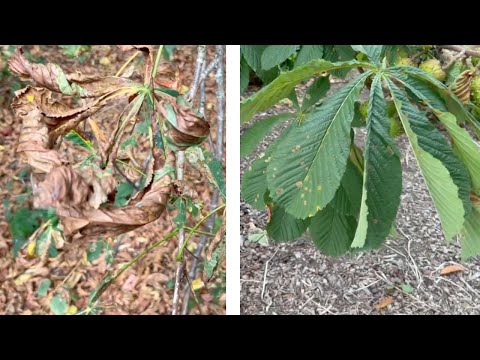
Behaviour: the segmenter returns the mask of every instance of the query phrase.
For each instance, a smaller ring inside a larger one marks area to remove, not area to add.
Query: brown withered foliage
[[[31,167],[35,176],[33,207],[41,208],[54,207],[63,225],[65,235],[80,239],[96,238],[100,236],[116,236],[154,221],[160,217],[169,201],[176,193],[171,175],[167,172],[159,179],[153,181],[153,172],[175,164],[175,155],[173,151],[152,147],[151,170],[144,188],[125,206],[118,208],[109,201],[116,184],[113,175],[97,176],[94,172],[76,168],[66,160],[58,150],[62,137],[72,130],[81,132],[80,125],[107,106],[118,100],[128,98],[135,116],[141,108],[133,105],[143,84],[123,77],[84,76],[80,73],[65,74],[57,64],[33,64],[26,59],[19,48],[9,61],[10,71],[23,79],[32,81],[33,85],[17,91],[12,107],[16,115],[23,123],[17,151]],[[179,105],[175,98],[160,92],[154,92],[156,115],[152,115],[152,128],[155,133],[159,128],[158,118],[163,119],[167,116],[165,105],[172,107],[176,115],[176,123],[163,122],[165,135],[178,150],[201,142],[208,136],[210,125],[187,105]],[[112,163],[114,168],[119,142],[125,130],[121,116],[118,121],[118,127],[107,143],[98,143],[100,154],[109,154],[101,157],[103,161]],[[151,77],[153,60],[151,47],[142,45],[122,46],[122,50],[138,49],[145,55],[144,83],[148,84]],[[73,106],[58,100],[73,96],[82,99],[80,106]],[[136,117],[132,116],[125,121],[135,121]],[[102,164],[104,169],[109,164]]]

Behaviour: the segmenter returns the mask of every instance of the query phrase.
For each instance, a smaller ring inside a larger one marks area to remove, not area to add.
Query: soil
[[[257,211],[241,200],[241,314],[480,314],[480,262],[478,258],[463,262],[460,258],[460,247],[458,239],[454,239],[449,246],[445,242],[438,217],[423,179],[420,173],[406,138],[400,136],[397,140],[402,156],[403,176],[403,189],[400,208],[396,220],[398,235],[389,237],[380,250],[333,258],[325,256],[314,246],[307,233],[293,242],[276,244],[271,241],[265,246],[248,242],[248,235],[257,228],[265,229],[268,219],[267,211]],[[261,142],[253,153],[241,160],[241,174],[279,135],[289,125],[285,123],[276,126],[270,134]],[[293,110],[287,103],[255,116],[254,122],[272,114]],[[446,266],[460,264],[466,269],[446,275],[439,275]],[[363,131],[356,131],[356,143],[361,146],[364,136]],[[332,85],[332,91],[341,86],[340,82]],[[243,133],[249,125],[242,128]]]
[[[37,260],[13,256],[11,235],[5,214],[8,209],[13,212],[23,206],[31,206],[30,185],[28,169],[16,155],[15,150],[20,130],[19,124],[10,109],[13,91],[26,85],[3,70],[0,76],[0,194],[4,203],[0,208],[0,314],[52,314],[49,304],[53,294],[67,291],[70,299],[69,313],[77,313],[86,307],[91,292],[96,289],[109,270],[116,270],[131,260],[146,248],[166,235],[175,227],[173,220],[174,214],[165,212],[160,219],[143,227],[117,237],[104,239],[117,252],[113,263],[108,265],[104,254],[92,263],[87,261],[86,250],[89,244],[68,241],[55,258],[50,258],[47,264],[40,266]],[[100,298],[97,314],[170,314],[172,301],[176,262],[175,260],[177,241],[176,237],[152,251],[119,277]],[[93,46],[81,56],[69,57],[57,46],[24,46],[25,51],[32,60],[56,63],[66,72],[80,71],[84,74],[114,75],[134,52],[123,52],[115,46]],[[225,290],[225,264],[223,264],[217,276],[192,296],[189,305],[189,314],[224,314],[226,301]],[[180,74],[181,84],[188,86],[191,82],[195,64],[196,46],[177,46],[171,61]],[[212,74],[206,81],[206,116],[211,125],[211,133],[214,143],[216,138],[216,114],[215,79]],[[194,182],[201,201],[208,207],[212,190],[195,171],[186,169],[185,178]],[[41,298],[37,292],[40,284],[48,278],[52,283],[47,295]],[[5,68],[9,46],[1,46],[0,71]],[[113,116],[108,112],[97,120],[108,128]],[[138,56],[133,75],[142,74],[142,62]],[[209,58],[213,58],[214,46],[209,46]],[[198,237],[194,236],[193,247],[189,251],[194,251]],[[187,255],[187,270],[192,256]],[[22,169],[27,171],[27,176],[21,176]]]

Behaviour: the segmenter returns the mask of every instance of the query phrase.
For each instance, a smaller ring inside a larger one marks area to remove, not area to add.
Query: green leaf
[[[53,296],[50,302],[50,308],[54,313],[56,315],[65,315],[68,309],[69,304],[68,303],[66,299],[59,294],[55,294],[57,295]]]
[[[296,53],[297,45],[271,45],[266,47],[262,54],[261,58],[262,70],[268,70],[282,63],[292,55]]]
[[[79,54],[80,50],[82,47],[82,45],[59,45],[60,48],[62,48],[64,54],[69,57],[77,57]]]
[[[85,139],[79,134],[74,130],[71,130],[66,136],[65,134],[65,139],[74,143],[75,144],[87,149],[91,151],[94,151],[92,144],[89,140]]]
[[[448,170],[455,184],[459,189],[459,195],[463,202],[465,213],[467,216],[472,207],[469,200],[470,184],[468,173],[463,163],[461,163],[444,137],[428,120],[423,114],[419,113],[419,115],[413,117],[410,121],[412,129],[418,136],[418,142],[421,147],[443,163]],[[397,74],[395,78],[404,84],[409,91],[428,106],[435,112],[443,112],[448,110],[443,100],[434,89],[431,84],[411,77],[403,78]],[[435,147],[431,146],[435,143]]]
[[[475,256],[480,255],[480,209],[475,207],[467,218],[461,231],[461,256],[462,260],[466,260]]]
[[[379,65],[380,65],[381,62],[384,49],[384,45],[351,45],[351,46],[354,50],[362,53],[366,55],[370,60],[371,61]]]
[[[176,114],[171,104],[165,102],[164,107],[166,110],[166,117],[167,121],[173,125],[174,127],[178,127],[178,125],[177,121]]]
[[[299,237],[305,232],[308,227],[310,223],[310,219],[303,220],[301,219],[297,219],[290,214],[286,213],[284,209],[281,207],[274,205],[273,208],[271,218],[266,228],[268,234],[273,240],[278,241],[287,241],[294,240]]]
[[[438,159],[431,154],[432,151],[442,157],[443,151],[443,144],[432,137],[433,133],[428,125],[431,125],[421,112],[410,103],[405,93],[401,90],[389,79],[386,80],[403,126],[427,186],[439,215],[445,237],[448,242],[453,236],[459,232],[463,225],[465,212],[462,201],[459,197],[459,189],[452,178],[446,166]],[[420,144],[422,138],[426,138],[424,146],[429,145],[428,151],[423,148]],[[422,125],[427,129],[422,134],[421,129]],[[413,131],[412,126],[417,126],[417,131]],[[417,135],[419,132],[422,136]]]
[[[244,132],[241,136],[240,142],[241,146],[240,153],[241,157],[247,156],[249,154],[253,151],[275,124],[289,119],[293,115],[290,113],[284,113],[282,114],[274,115],[263,119],[257,122]]]
[[[462,160],[470,174],[470,177],[473,191],[480,195],[480,148],[476,142],[474,141],[466,130],[457,125],[456,119],[453,114],[436,112],[437,117],[445,126],[449,134],[453,138],[452,145],[453,149],[456,155]]]
[[[37,296],[40,298],[46,296],[51,285],[51,280],[47,278],[40,283],[40,284],[37,291]]]
[[[27,208],[23,207],[14,213],[9,223],[10,230],[13,240],[13,253],[15,258],[18,254],[18,253],[30,236],[39,226],[39,222],[37,219],[38,213]]]
[[[240,69],[240,95],[244,92],[247,87],[249,83],[250,72],[250,68],[248,64],[245,59],[241,56]]]
[[[313,82],[313,83],[307,90],[302,103],[302,110],[305,110],[316,104],[322,97],[326,95],[326,94],[330,88],[330,81],[328,77],[321,76]]]
[[[87,250],[87,258],[88,262],[92,263],[99,258],[104,248],[105,241],[103,240],[98,240],[90,245]]]
[[[131,184],[127,182],[122,182],[117,188],[117,192],[115,198],[115,203],[114,201],[115,206],[120,207],[121,207],[127,204],[134,189],[132,185]]]
[[[266,230],[261,230],[261,231],[253,233],[248,236],[248,239],[250,242],[257,243],[264,246],[268,245],[268,235]]]
[[[151,126],[151,121],[147,120],[144,121],[136,124],[135,131],[145,136],[148,135],[149,129]]]
[[[271,152],[267,155],[269,148],[266,154],[262,157],[253,161],[244,174],[241,186],[241,194],[246,202],[256,209],[263,210],[266,205],[264,199],[265,192],[267,191],[266,172],[268,162],[271,160]]]
[[[397,214],[402,188],[401,166],[399,152],[395,143],[389,134],[390,124],[388,120],[385,101],[381,81],[381,76],[377,75],[374,79],[371,86],[370,97],[367,119],[367,132],[365,146],[365,152],[363,182],[362,199],[357,229],[351,247],[377,248],[381,244],[389,233]]]
[[[177,227],[177,228],[181,228],[185,225],[186,221],[186,208],[185,203],[182,198],[178,197],[174,203],[175,206],[178,211],[177,215],[175,216],[174,221]]]
[[[164,176],[167,174],[170,174],[172,178],[175,178],[175,167],[171,165],[165,165],[165,166],[160,169],[161,170],[156,170],[154,173],[154,182],[159,180]]]
[[[249,121],[256,112],[268,109],[281,100],[288,97],[297,84],[312,77],[321,73],[338,69],[358,67],[373,68],[373,65],[369,63],[355,61],[355,60],[346,62],[332,63],[325,60],[313,60],[307,64],[300,66],[293,70],[280,75],[272,82],[250,97],[241,102],[241,123]]]
[[[288,212],[302,219],[312,216],[327,205],[333,198],[345,171],[351,140],[350,133],[351,124],[354,114],[354,104],[360,93],[366,79],[372,73],[368,72],[360,75],[334,94],[325,99],[321,107],[306,116],[302,126],[294,126],[288,136],[278,144],[267,169],[267,183],[273,199]]]
[[[357,219],[359,212],[362,198],[363,176],[359,169],[354,165],[350,159],[349,159],[340,185],[335,195],[330,204],[336,211],[344,214],[353,216]]]
[[[164,45],[164,50],[162,54],[166,60],[170,60],[171,56],[172,56],[175,49],[177,45]]]
[[[217,246],[215,250],[213,251],[211,259],[207,261],[205,261],[204,269],[208,279],[212,278],[216,268],[217,268],[223,258],[225,254],[225,248],[226,247],[221,244]]]
[[[420,80],[416,78],[405,74],[395,69],[399,69],[399,68],[395,67],[389,70],[388,73],[389,75],[393,75],[396,79],[404,85],[406,89],[412,93],[417,99],[423,101],[427,105],[439,111],[447,112],[448,110],[443,99],[442,98],[431,84],[425,81]],[[403,70],[404,70],[404,67],[399,67]]]
[[[134,147],[137,145],[137,139],[134,137],[132,136],[127,139],[128,140],[123,141],[120,145],[120,149],[123,150],[124,150],[129,146],[133,148]]]
[[[268,163],[271,161],[271,156],[275,150],[276,146],[285,138],[286,138],[294,126],[290,126],[283,131],[275,142],[268,147],[265,153],[260,155],[260,157],[252,162],[250,167],[245,171],[241,185],[241,194],[245,201],[253,207],[259,210],[263,210],[266,206],[265,197],[267,190],[267,185],[266,172]]]
[[[445,81],[445,86],[450,86],[462,72],[463,70],[463,66],[462,62],[454,62],[447,72],[447,77]]]
[[[401,286],[402,291],[408,294],[412,293],[414,290],[414,288],[408,283],[402,283]]]
[[[261,64],[261,60],[262,54],[265,49],[268,46],[262,45],[241,45],[241,52],[244,58],[248,65],[252,68],[254,72],[258,72],[262,68]]]
[[[317,213],[311,220],[309,228],[310,235],[315,245],[319,248],[321,252],[329,256],[339,256],[345,254],[349,249],[354,236],[357,223],[355,217],[335,211],[332,206],[328,205],[324,209]]]
[[[313,60],[318,59],[322,59],[323,55],[323,45],[302,45],[302,46],[297,56],[295,63],[295,67],[305,64]]]
[[[225,180],[223,172],[223,167],[221,162],[217,159],[213,159],[207,162],[207,164],[211,172],[216,183],[217,187],[220,192],[220,195],[224,198],[222,199],[226,199],[226,189]]]
[[[468,122],[472,127],[478,136],[480,136],[480,125],[472,114],[469,113],[462,103],[452,92],[449,88],[426,72],[420,69],[412,67],[396,67],[391,69],[391,71],[397,71],[403,73],[427,83],[436,91],[439,97],[443,99],[447,110],[454,115],[459,123]],[[437,108],[435,104],[431,103],[430,105],[440,111],[445,112],[444,109]]]
[[[323,58],[331,62],[335,62],[342,61],[342,62],[356,59],[356,52],[348,45],[324,45],[324,54]],[[339,69],[331,71],[331,75],[340,78],[345,79],[348,73],[350,72],[351,68],[346,68],[344,69]]]

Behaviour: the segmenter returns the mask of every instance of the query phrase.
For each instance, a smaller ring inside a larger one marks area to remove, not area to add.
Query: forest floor
[[[104,239],[114,251],[115,256],[112,262],[108,262],[104,253],[91,263],[87,259],[87,248],[92,244],[66,243],[57,256],[49,259],[46,265],[38,266],[33,259],[13,258],[11,235],[8,222],[5,217],[7,212],[13,213],[23,207],[31,207],[31,195],[29,170],[15,152],[21,127],[11,110],[10,105],[14,91],[26,85],[8,73],[6,61],[14,48],[2,45],[0,60],[0,193],[3,203],[0,207],[0,314],[52,314],[48,303],[56,289],[65,288],[70,292],[70,313],[78,312],[86,307],[91,292],[96,289],[108,271],[115,270],[132,259],[147,247],[170,232],[174,227],[172,214],[164,213],[160,219],[143,227],[117,237]],[[176,262],[175,261],[177,242],[175,238],[151,252],[121,275],[100,298],[100,314],[170,314],[171,310]],[[34,62],[57,63],[66,73],[79,71],[85,74],[114,75],[132,54],[132,50],[126,53],[114,46],[94,46],[80,56],[68,56],[59,46],[24,46],[25,52]],[[226,301],[225,290],[225,263],[216,278],[198,290],[189,303],[189,314],[224,314]],[[196,57],[195,46],[177,46],[170,60],[174,68],[179,70],[183,85],[187,86],[191,83]],[[206,81],[206,117],[210,120],[213,142],[216,138],[216,114],[215,79],[212,74]],[[205,205],[209,205],[211,190],[197,174],[186,171],[186,180],[191,179],[196,183],[195,187]],[[47,296],[40,297],[38,293],[39,286],[46,278],[52,282]],[[135,66],[135,71],[142,75],[142,65],[140,59]],[[112,116],[107,113],[100,121],[109,121]],[[213,57],[214,47],[209,47],[209,59]]]
[[[445,242],[437,214],[406,138],[400,136],[397,140],[402,156],[403,178],[403,189],[400,208],[396,220],[398,235],[388,238],[382,248],[374,251],[334,258],[322,255],[309,238],[308,232],[294,242],[276,244],[271,241],[265,246],[249,242],[247,236],[258,228],[265,229],[268,219],[267,211],[257,211],[241,200],[241,314],[480,314],[480,259],[473,259],[465,262],[461,262],[459,241],[455,238],[449,246]],[[253,153],[241,160],[241,174],[279,135],[289,124],[285,123],[276,126],[270,134],[261,142]],[[293,111],[289,104],[280,104],[265,113],[258,114],[253,121],[278,113]],[[461,264],[465,270],[443,275],[439,274],[446,266]],[[355,142],[363,148],[364,131],[357,131]],[[339,82],[331,86],[333,91],[343,84]],[[249,125],[240,129],[243,133]]]

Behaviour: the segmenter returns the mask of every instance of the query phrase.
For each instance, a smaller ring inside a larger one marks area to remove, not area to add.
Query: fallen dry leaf
[[[390,296],[385,296],[375,305],[375,309],[379,310],[384,308],[393,303],[394,301],[392,297]]]
[[[459,265],[450,265],[448,266],[447,266],[441,270],[440,275],[445,275],[456,272],[463,271],[466,269],[463,266]]]

